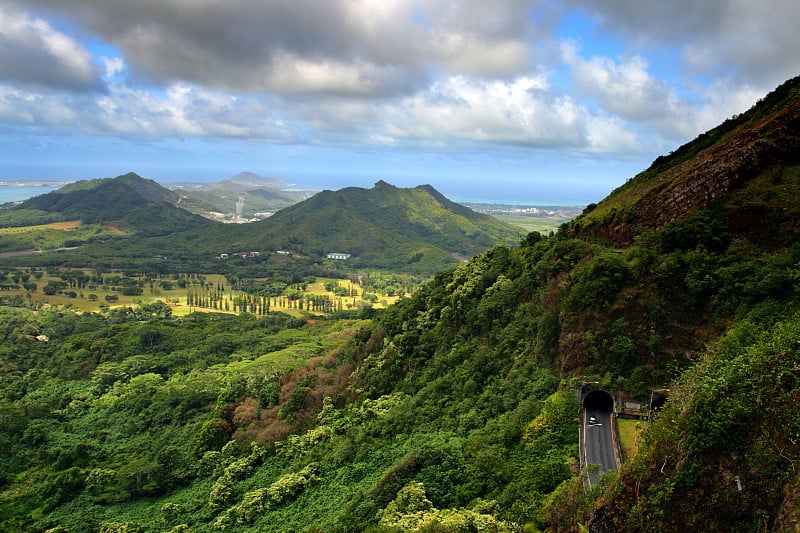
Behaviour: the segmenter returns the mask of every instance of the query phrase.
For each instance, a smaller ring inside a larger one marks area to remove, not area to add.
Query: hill
[[[0,225],[23,226],[79,219],[83,224],[111,227],[119,234],[110,234],[101,227],[98,234],[84,240],[71,238],[69,244],[86,245],[71,253],[64,252],[51,260],[58,264],[74,266],[109,263],[139,265],[158,255],[159,268],[182,269],[176,264],[171,267],[163,264],[163,256],[192,263],[194,268],[219,269],[209,264],[222,254],[256,250],[269,261],[269,252],[288,251],[313,263],[321,263],[331,251],[351,255],[344,265],[354,268],[381,268],[429,275],[498,244],[515,244],[524,232],[489,215],[480,214],[448,200],[429,185],[404,190],[380,181],[373,189],[348,188],[337,191],[325,191],[280,211],[270,218],[250,224],[219,224],[183,210],[184,197],[131,173],[112,179],[81,181],[45,195],[33,198],[14,208],[0,212]],[[8,251],[35,247],[30,240],[8,241]],[[237,178],[252,184],[255,177]]]
[[[800,308],[797,303],[797,274],[800,263],[798,140],[800,136],[800,77],[786,82],[746,112],[662,158],[550,239],[532,233],[516,250],[496,247],[452,272],[444,272],[412,298],[395,305],[375,320],[383,342],[364,358],[356,375],[358,387],[370,398],[398,397],[402,406],[385,422],[389,436],[447,429],[463,440],[451,450],[464,464],[449,471],[452,486],[443,491],[420,450],[411,465],[397,463],[390,473],[404,479],[392,486],[422,487],[434,508],[470,508],[476,493],[500,504],[496,516],[532,530],[576,531],[795,531],[800,520],[800,438],[795,407],[800,399]],[[670,399],[651,425],[641,420],[640,451],[626,462],[618,476],[610,474],[589,489],[578,472],[577,437],[566,429],[578,412],[568,405],[573,389],[588,381],[615,394],[618,402],[648,403],[655,390],[670,389]],[[553,395],[527,405],[523,398],[538,397],[515,380],[532,382],[546,370],[563,381]],[[359,504],[381,506],[378,496],[385,485],[378,484]],[[477,458],[491,449],[499,468],[491,468]],[[423,531],[424,518],[404,517]],[[486,437],[485,426],[504,436]],[[391,492],[396,501],[410,493]]]
[[[746,112],[730,119],[667,155],[660,157],[647,169],[610,194],[606,199],[588,209],[579,222],[571,226],[575,234],[604,240],[612,244],[629,245],[646,229],[659,229],[688,218],[698,211],[712,206],[724,209],[724,223],[734,237],[742,237],[762,245],[784,245],[797,239],[797,221],[800,216],[800,206],[794,200],[799,178],[797,168],[800,163],[800,100],[798,96],[798,81],[796,77],[781,85]]]
[[[0,226],[17,227],[54,222],[79,220],[84,224],[113,224],[122,231],[147,236],[161,235],[208,225],[205,220],[177,207],[179,196],[151,180],[145,180],[132,172],[115,178],[84,180],[72,183],[49,193],[31,198],[10,209],[0,212]]]
[[[316,257],[323,257],[330,252],[351,254],[353,264],[385,268],[404,268],[432,272],[457,263],[458,259],[472,256],[497,244],[514,244],[522,237],[521,231],[490,216],[480,214],[448,200],[432,187],[426,185],[404,190],[380,181],[371,189],[347,188],[336,191],[324,191],[307,200],[278,212],[272,218],[241,229],[248,242],[263,247],[296,251]]]
[[[186,184],[176,186],[172,189],[181,196],[179,204],[182,208],[211,219],[226,222],[246,222],[267,217],[279,210],[308,198],[316,191],[296,190],[289,188],[290,184],[276,178],[266,178],[245,171],[228,180],[205,184]]]

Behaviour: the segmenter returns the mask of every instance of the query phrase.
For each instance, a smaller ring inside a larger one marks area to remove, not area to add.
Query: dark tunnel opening
[[[609,393],[603,390],[592,390],[585,395],[583,402],[584,407],[588,410],[596,410],[601,412],[612,413],[614,409],[614,399]]]
[[[652,402],[650,406],[652,410],[657,410],[663,407],[667,400],[668,396],[661,394],[655,394],[652,399]]]

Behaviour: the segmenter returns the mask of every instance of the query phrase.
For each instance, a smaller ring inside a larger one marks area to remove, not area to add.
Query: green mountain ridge
[[[792,191],[796,186],[797,167],[800,163],[800,101],[798,97],[798,82],[797,78],[787,81],[763,98],[748,111],[728,120],[666,156],[661,156],[647,169],[614,191],[597,205],[586,211],[580,222],[572,225],[574,233],[583,236],[599,238],[611,243],[629,245],[645,228],[659,229],[713,203],[726,205],[726,223],[733,235],[755,240],[763,244],[792,242],[795,238],[795,223],[800,213],[799,206],[790,202],[781,210],[775,209],[763,191],[774,191],[789,201],[793,196]],[[787,190],[785,194],[779,190],[780,185]]]
[[[0,212],[0,225],[23,227],[29,225],[79,219],[86,224],[112,224],[126,235],[98,236],[73,253],[63,253],[52,260],[71,267],[119,261],[114,257],[136,258],[139,263],[147,258],[166,256],[208,264],[221,254],[253,250],[266,254],[280,250],[306,256],[312,261],[321,262],[332,252],[351,254],[348,266],[355,268],[377,268],[431,274],[485,250],[498,243],[516,244],[524,231],[450,201],[429,185],[404,190],[380,181],[372,190],[352,187],[336,191],[325,191],[283,209],[267,219],[249,224],[224,224],[206,219],[181,208],[184,198],[154,182],[130,173],[120,177],[77,182],[51,193],[30,199],[16,207]],[[31,248],[31,244],[21,241],[20,249]]]
[[[208,225],[203,218],[175,206],[179,200],[178,195],[153,181],[144,179],[132,172],[118,177],[78,181],[48,193],[31,198],[12,208],[0,212],[0,224],[15,227],[63,221],[78,220],[85,224],[97,224],[114,223],[120,225],[124,231],[130,231],[147,236],[163,235]]]
[[[241,241],[266,248],[273,247],[324,257],[328,252],[351,253],[354,263],[392,269],[405,266],[431,272],[442,266],[457,264],[458,257],[470,257],[498,243],[513,244],[519,241],[523,232],[490,216],[480,214],[447,200],[430,186],[421,186],[408,189],[398,188],[381,181],[371,189],[350,187],[336,191],[323,191],[305,201],[282,210],[266,220],[240,227]]]

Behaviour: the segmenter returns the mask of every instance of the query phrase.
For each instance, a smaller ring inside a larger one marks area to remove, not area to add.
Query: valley
[[[66,270],[0,271],[0,299],[33,308],[51,307],[82,312],[99,312],[159,302],[170,307],[175,316],[204,311],[230,313],[248,312],[262,316],[272,310],[296,316],[307,316],[367,308],[383,308],[410,294],[419,282],[412,277],[374,272],[346,278],[320,278],[308,276],[298,283],[288,283],[268,278],[241,279],[220,274],[198,274],[180,273],[166,276],[128,275],[121,271],[96,274],[91,270]]]
[[[800,157],[800,77],[783,84],[746,111],[660,158],[605,198],[573,214],[554,210],[544,218],[563,218],[553,230],[525,232],[493,216],[522,216],[495,206],[486,214],[452,202],[428,185],[402,189],[380,180],[372,187],[320,192],[255,223],[224,224],[184,210],[181,195],[132,173],[109,179],[79,181],[0,212],[0,242],[6,251],[74,245],[74,250],[0,258],[0,532],[180,532],[613,531],[793,531],[800,522],[800,439],[795,407],[800,401]],[[670,397],[642,420],[621,424],[622,465],[600,474],[581,446],[581,435],[612,424],[613,398],[640,406],[668,387]],[[580,390],[587,382],[606,392],[597,411],[583,411]]]

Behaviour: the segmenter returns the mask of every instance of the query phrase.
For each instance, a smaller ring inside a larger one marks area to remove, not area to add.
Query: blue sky
[[[401,187],[429,183],[453,199],[585,204],[600,199],[662,155],[751,105],[781,82],[800,73],[800,34],[793,25],[800,17],[797,0],[736,0],[651,2],[636,0],[493,1],[391,0],[258,0],[145,2],[125,0],[0,0],[0,179],[85,179],[114,176],[131,171],[163,183],[223,180],[245,171],[317,188],[368,187],[380,178]]]

